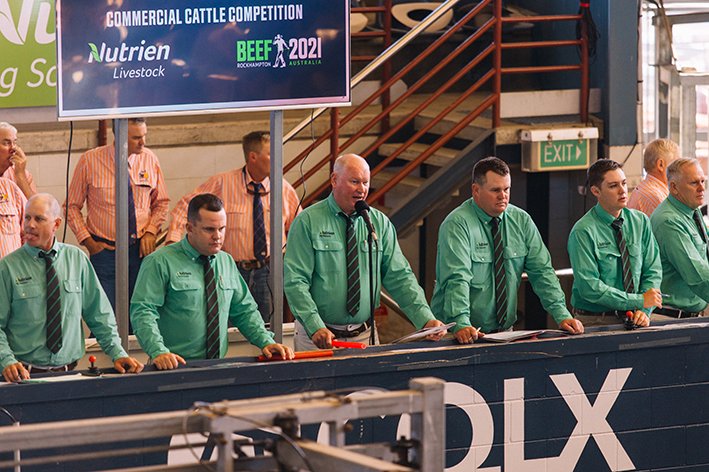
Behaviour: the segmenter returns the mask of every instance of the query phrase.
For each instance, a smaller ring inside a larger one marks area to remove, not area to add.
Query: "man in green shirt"
[[[624,321],[628,310],[633,313],[633,323],[638,326],[648,326],[653,308],[662,306],[662,297],[659,289],[662,277],[662,271],[657,243],[653,235],[647,215],[639,211],[627,208],[628,197],[626,178],[621,165],[611,159],[600,159],[588,169],[588,187],[599,202],[574,225],[568,238],[568,250],[574,274],[571,302],[574,315],[587,326],[592,325],[617,324]]]
[[[14,382],[30,378],[31,373],[72,370],[84,353],[83,319],[95,335],[103,351],[113,359],[115,369],[120,373],[141,371],[144,365],[128,356],[122,347],[111,306],[87,257],[79,248],[57,242],[54,236],[61,222],[61,209],[55,198],[48,194],[35,194],[27,202],[24,219],[25,245],[0,260],[0,364],[5,381]]]
[[[174,369],[188,360],[225,357],[228,347],[227,327],[230,321],[253,344],[261,349],[268,359],[275,353],[286,359],[292,359],[293,351],[286,346],[275,343],[271,335],[265,328],[257,306],[232,257],[221,250],[224,240],[226,216],[222,200],[212,194],[199,194],[189,202],[187,216],[187,234],[180,242],[161,248],[145,258],[140,269],[131,303],[131,319],[135,334],[144,350],[158,369]]]
[[[370,337],[370,303],[368,229],[363,217],[358,217],[354,207],[358,201],[366,199],[369,190],[370,172],[367,162],[360,156],[348,154],[337,158],[331,177],[332,192],[327,199],[311,206],[297,216],[290,229],[284,265],[285,269],[284,288],[290,307],[297,321],[295,344],[296,350],[331,347],[333,339],[367,342]],[[393,225],[385,215],[376,209],[369,209],[369,216],[378,240],[373,254],[375,307],[379,305],[379,294],[382,286],[390,293],[416,328],[442,326],[441,322],[434,318],[426,301],[425,296],[399,246]],[[436,341],[443,335],[442,331],[429,338]]]
[[[526,272],[534,290],[541,300],[544,307],[554,318],[561,328],[574,334],[583,333],[583,325],[572,317],[566,308],[565,298],[551,264],[551,258],[531,217],[518,207],[509,204],[511,181],[508,165],[497,157],[488,157],[478,162],[473,169],[472,197],[450,213],[444,221],[439,230],[435,288],[431,306],[437,317],[445,322],[455,322],[454,333],[459,343],[471,343],[486,333],[512,329],[517,317],[517,295],[522,273]]]
[[[670,194],[665,201],[658,206],[650,218],[653,232],[658,242],[663,273],[661,288],[663,293],[671,295],[663,309],[657,311],[662,315],[677,318],[703,316],[709,301],[709,268],[707,244],[707,229],[699,209],[704,204],[705,176],[698,160],[690,158],[681,158],[669,165],[667,171]]]

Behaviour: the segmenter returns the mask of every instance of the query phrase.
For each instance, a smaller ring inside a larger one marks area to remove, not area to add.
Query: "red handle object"
[[[364,349],[368,346],[366,344],[358,342],[348,342],[333,340],[331,343],[333,347],[346,348],[360,349]]]
[[[329,357],[333,357],[334,353],[332,350],[320,350],[316,351],[310,351],[294,352],[294,360],[303,359],[318,358]],[[279,361],[284,359],[278,354],[274,354],[269,360],[265,355],[261,355],[257,357],[257,360],[261,362],[266,361]]]

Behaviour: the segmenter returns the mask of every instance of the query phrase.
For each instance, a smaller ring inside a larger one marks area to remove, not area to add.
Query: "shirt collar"
[[[341,213],[346,213],[339,206],[335,200],[334,196],[331,192],[330,194],[326,200],[328,206],[331,212],[335,215],[337,215]],[[353,214],[347,215],[350,216],[357,216],[356,212],[351,213]]]
[[[604,209],[597,203],[592,210],[597,218],[601,220],[602,223],[610,225],[616,218]],[[626,214],[628,210],[627,208],[623,208],[619,216],[620,217],[627,221],[627,216]]]
[[[493,217],[488,214],[477,205],[473,198],[470,198],[469,201],[476,215],[480,221],[488,225],[493,218]],[[500,220],[503,220],[506,213],[506,211],[499,215]]]
[[[60,244],[55,237],[52,246],[49,251],[35,247],[32,246],[27,243],[22,246],[25,251],[33,258],[38,259],[40,252],[48,252],[54,250],[58,254],[60,251]]]
[[[246,165],[242,169],[242,174],[244,178],[244,182],[245,188],[253,182],[255,182],[249,173]],[[260,183],[263,188],[263,192],[266,193],[270,192],[270,179],[267,175]]]
[[[189,242],[186,234],[180,242],[181,248],[192,260],[197,261],[201,255]]]
[[[671,195],[668,195],[667,199],[671,205],[675,208],[681,213],[687,216],[691,217],[696,209],[692,209]]]

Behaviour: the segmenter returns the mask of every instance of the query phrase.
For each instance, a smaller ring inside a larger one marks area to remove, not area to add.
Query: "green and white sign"
[[[54,2],[50,0],[0,0],[0,108],[9,108],[47,106],[56,105],[56,83],[57,79],[55,35],[55,13]]]
[[[576,140],[546,141],[538,143],[540,160],[539,166],[541,170],[555,170],[554,168],[562,167],[566,168],[570,166],[585,168],[589,166],[589,139]]]
[[[522,170],[528,172],[542,172],[587,169],[597,158],[597,144],[598,132],[597,128],[567,128],[565,129],[543,129],[525,130],[521,131],[522,156]]]

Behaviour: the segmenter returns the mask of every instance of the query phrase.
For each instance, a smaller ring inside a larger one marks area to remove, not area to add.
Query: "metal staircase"
[[[329,189],[329,182],[322,179],[323,171],[340,154],[353,151],[368,160],[372,171],[372,183],[368,200],[373,206],[394,188],[402,189],[406,196],[386,211],[400,235],[409,231],[440,205],[445,204],[460,187],[469,182],[472,168],[479,159],[494,153],[496,131],[501,125],[500,100],[504,76],[541,73],[575,73],[579,75],[579,123],[588,121],[588,81],[587,42],[583,31],[580,39],[533,41],[527,37],[503,40],[503,27],[507,32],[512,24],[580,21],[581,15],[503,16],[502,0],[483,0],[476,4],[455,0],[445,0],[417,25],[396,39],[396,34],[385,30],[391,27],[391,0],[383,0],[375,7],[353,8],[353,12],[376,12],[380,19],[374,29],[383,27],[385,31],[364,31],[353,35],[353,52],[359,38],[370,42],[381,36],[383,51],[363,67],[352,79],[352,88],[372,77],[381,83],[379,88],[350,109],[320,109],[313,112],[285,136],[284,142],[304,135],[311,122],[324,114],[329,114],[330,126],[295,158],[284,165],[285,173],[299,165],[317,147],[329,147],[326,155],[293,183],[296,188],[308,183],[304,206],[323,197]],[[503,63],[503,51],[574,46],[581,51],[579,63],[558,65],[523,65]],[[443,30],[433,33],[426,30],[450,11],[455,11],[453,24]],[[405,91],[396,96],[390,92],[393,86],[402,81],[407,84]]]

